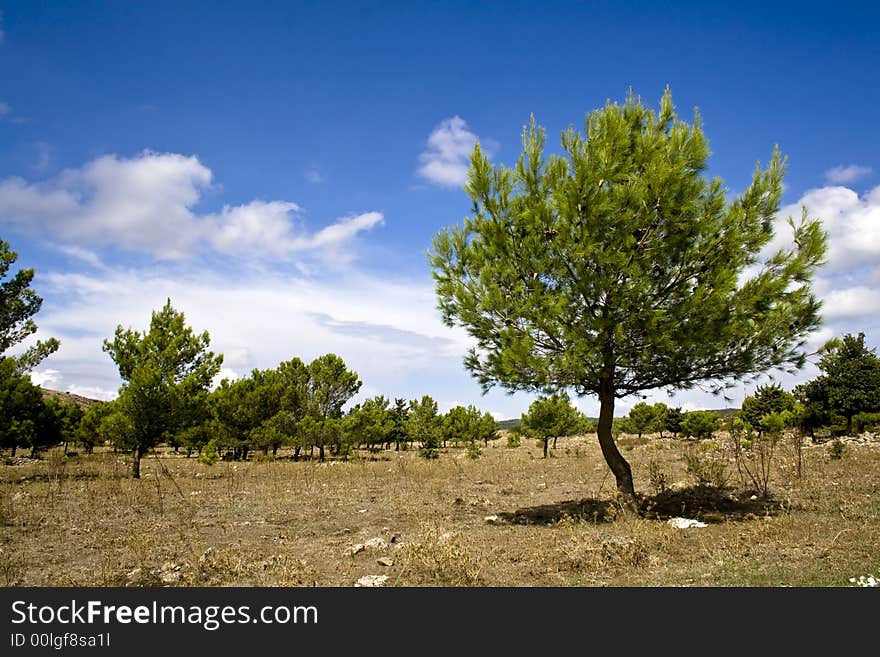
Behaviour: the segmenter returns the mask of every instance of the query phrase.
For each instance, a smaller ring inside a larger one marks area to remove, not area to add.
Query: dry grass
[[[360,459],[322,464],[290,461],[204,464],[169,453],[143,460],[142,480],[129,480],[125,460],[108,452],[65,459],[56,452],[35,463],[22,458],[0,467],[0,586],[351,586],[361,575],[386,574],[394,586],[843,586],[853,576],[876,571],[880,565],[880,524],[878,518],[880,443],[849,443],[844,459],[829,459],[827,444],[806,447],[804,477],[796,478],[796,455],[787,442],[775,456],[770,500],[754,499],[739,478],[729,450],[719,441],[696,443],[654,438],[623,441],[646,512],[639,518],[622,515],[614,499],[614,481],[602,459],[594,436],[561,439],[547,460],[530,440],[511,450],[499,439],[476,460],[466,458],[463,448],[444,451],[436,462],[420,459],[416,450],[366,454]],[[696,484],[694,457],[710,462],[713,477],[723,468],[728,489]],[[710,526],[679,531],[665,521],[674,515],[704,520]],[[385,543],[353,553],[352,546],[380,537]]]

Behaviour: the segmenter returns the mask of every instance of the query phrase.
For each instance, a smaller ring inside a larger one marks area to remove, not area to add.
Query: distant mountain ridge
[[[53,390],[41,387],[40,389],[44,399],[56,399],[61,402],[78,406],[83,409],[86,410],[93,405],[103,403],[101,400],[93,399],[72,393]]]

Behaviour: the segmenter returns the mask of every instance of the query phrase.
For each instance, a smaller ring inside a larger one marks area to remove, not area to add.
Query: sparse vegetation
[[[734,477],[724,489],[695,485],[683,455],[688,448],[700,463],[733,463],[729,439],[723,430],[716,439],[697,442],[653,439],[628,451],[637,485],[644,489],[642,517],[623,516],[608,483],[598,443],[582,436],[560,437],[556,458],[546,459],[528,441],[513,449],[500,440],[482,448],[480,459],[467,459],[464,448],[437,448],[439,458],[428,463],[414,450],[354,450],[349,460],[293,461],[293,446],[280,447],[276,460],[219,461],[210,467],[164,446],[143,462],[141,480],[130,479],[124,455],[98,445],[92,454],[65,459],[58,448],[39,461],[19,457],[0,467],[0,584],[100,586],[349,586],[366,574],[388,574],[387,586],[847,586],[851,577],[876,571],[880,533],[876,504],[880,441],[841,439],[852,456],[841,462],[828,459],[827,444],[803,446],[810,477],[798,479],[793,468],[795,453],[787,440],[776,444],[769,498],[750,499],[752,485],[741,487]],[[666,524],[675,515],[704,521],[708,528],[681,531]],[[352,554],[351,547],[380,537],[387,546]],[[703,483],[720,483],[703,469]]]

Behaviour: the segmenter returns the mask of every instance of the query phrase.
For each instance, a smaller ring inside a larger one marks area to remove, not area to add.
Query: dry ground
[[[417,451],[365,453],[346,462],[222,462],[209,466],[167,452],[143,460],[141,480],[129,480],[125,458],[106,453],[63,459],[57,451],[34,463],[22,458],[0,465],[0,586],[351,586],[363,575],[388,575],[388,586],[846,586],[850,577],[880,571],[880,442],[849,442],[843,459],[830,459],[827,444],[806,447],[804,477],[796,477],[792,447],[782,444],[773,460],[772,500],[751,499],[722,440],[700,442],[623,437],[621,443],[647,510],[641,519],[620,515],[614,500],[614,486],[594,436],[563,438],[547,460],[531,441],[511,450],[502,439],[491,444],[477,460],[467,459],[463,449],[443,450],[438,461],[423,461]],[[682,459],[686,449],[726,466],[729,489],[696,486]],[[666,522],[672,515],[705,520],[707,528],[675,529]],[[353,546],[381,537],[388,546],[352,552]],[[666,477],[667,489],[658,495],[660,474]]]

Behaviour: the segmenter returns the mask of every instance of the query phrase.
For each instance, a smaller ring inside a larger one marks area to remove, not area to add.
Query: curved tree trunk
[[[597,431],[598,438],[603,455],[610,469],[615,477],[618,490],[621,495],[625,508],[638,515],[639,507],[635,494],[631,468],[618,449],[613,438],[612,427],[615,400],[612,379],[606,379],[601,382],[599,395],[600,409]]]

